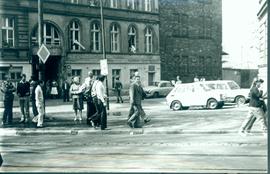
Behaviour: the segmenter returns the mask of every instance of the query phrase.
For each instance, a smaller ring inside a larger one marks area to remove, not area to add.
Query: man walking
[[[150,121],[150,119],[146,119],[145,117],[145,113],[142,107],[141,101],[143,100],[145,94],[140,84],[140,76],[136,76],[134,79],[134,82],[131,84],[129,92],[130,98],[130,103],[131,107],[128,120],[127,122],[130,127],[135,128],[142,127],[143,123],[141,123],[141,119],[143,119],[145,123],[146,122]]]
[[[117,103],[121,102],[122,104],[123,102],[123,100],[121,96],[122,84],[120,81],[118,76],[116,77],[115,86],[114,85],[116,93],[117,99]]]
[[[27,122],[28,122],[29,118],[29,104],[30,88],[30,84],[27,80],[26,82],[26,75],[24,74],[22,74],[22,78],[20,82],[18,83],[17,88],[17,94],[19,98],[19,101],[21,113],[22,114],[21,118],[20,123]]]
[[[251,88],[250,93],[249,111],[247,116],[242,125],[239,131],[240,134],[242,135],[246,135],[249,128],[250,130],[254,122],[251,121],[254,119],[254,116],[258,121],[265,136],[266,134],[267,136],[267,128],[265,119],[264,114],[262,108],[262,104],[261,100],[263,92],[262,90],[259,90],[261,85],[264,81],[261,79],[257,79],[259,80],[256,80],[253,87]]]
[[[42,89],[44,85],[44,83],[41,79],[39,82],[38,80],[38,84],[35,90],[35,96],[36,104],[38,112],[38,115],[36,119],[35,118],[34,116],[34,122],[37,122],[37,128],[42,128],[43,126],[44,111],[44,98]]]
[[[1,86],[1,91],[4,95],[4,109],[2,121],[2,125],[11,124],[12,124],[13,118],[13,113],[12,108],[13,110],[13,104],[14,96],[13,92],[17,91],[16,90],[12,83],[11,83],[9,78],[5,81],[4,82],[2,88]]]

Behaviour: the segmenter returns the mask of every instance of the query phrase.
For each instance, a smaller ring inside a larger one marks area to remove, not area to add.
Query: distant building
[[[259,56],[260,54],[259,61],[259,75],[258,73],[259,78],[261,78],[265,80],[265,86],[267,83],[267,0],[259,0],[260,8],[257,15],[259,22],[258,37],[259,35]]]
[[[176,79],[175,78],[178,74],[183,82],[191,82],[196,75],[199,77],[202,76],[208,80],[221,79],[222,75],[222,63],[221,59],[222,53],[222,0],[160,0],[160,47],[161,69],[161,79],[166,80]]]
[[[57,80],[59,85],[66,78],[70,79],[73,76],[79,76],[83,79],[87,76],[87,72],[92,70],[95,75],[100,74],[100,61],[103,57],[102,52],[102,48],[99,0],[42,0],[43,4],[43,32],[44,42],[51,54],[45,65],[45,81],[52,80]],[[104,4],[104,18],[106,49],[109,73],[108,78],[109,89],[113,87],[115,77],[119,76],[125,88],[129,86],[131,76],[137,71],[140,73],[143,85],[147,86],[160,79],[159,33],[159,11],[158,0],[103,0]],[[36,79],[38,75],[38,58],[37,54],[38,46],[38,0],[0,0],[0,25],[2,31],[0,35],[0,58],[1,62],[0,71],[0,80],[4,79],[5,74],[9,74],[14,81],[18,81],[19,77],[22,72],[26,74],[29,79],[32,74]],[[76,42],[77,40],[83,47],[79,46]]]

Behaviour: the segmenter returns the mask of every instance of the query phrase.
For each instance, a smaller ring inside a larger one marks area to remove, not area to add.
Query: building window
[[[145,0],[145,11],[151,11],[152,0]]]
[[[138,9],[138,1],[136,0],[127,0],[127,5],[128,9],[130,9],[134,10]]]
[[[147,29],[146,27],[145,38],[145,47],[146,47],[145,49],[146,53],[152,53],[153,51],[153,35],[152,30],[148,27]]]
[[[111,52],[119,52],[120,48],[119,50],[119,44],[120,46],[119,41],[119,29],[116,24],[113,24],[111,28],[111,32],[110,30],[111,36]]]
[[[129,52],[131,52],[135,53],[137,48],[137,33],[136,28],[132,26],[132,27],[129,28],[128,33],[128,40]]]
[[[44,25],[44,44],[49,45],[60,45],[60,40],[59,35],[56,29],[53,25],[47,23],[45,24]]]
[[[72,76],[77,76],[81,77],[81,69],[72,69]]]
[[[101,70],[99,69],[93,69],[92,71],[94,76],[96,77],[100,75],[101,74]]]
[[[91,26],[91,50],[95,52],[99,52],[101,50],[100,48],[101,38],[100,29],[100,25],[97,23],[93,23]]]
[[[118,0],[110,0],[110,7],[113,8],[117,8],[118,4],[117,3]]]
[[[58,30],[57,31],[56,27],[49,23],[45,23],[43,26],[43,34],[44,44],[46,45],[50,45],[59,46],[60,44],[60,38]],[[33,31],[32,35],[31,40],[32,38],[32,44],[34,45],[38,45],[38,28],[37,28]]]
[[[76,4],[80,3],[79,2],[79,0],[71,0],[71,3]]]
[[[70,46],[71,50],[75,51],[80,50],[80,46],[78,44],[74,44],[74,41],[76,41],[80,42],[80,30],[79,23],[77,21],[73,21],[70,25]]]
[[[14,18],[8,17],[4,18],[3,18],[2,35],[2,43],[3,47],[14,47]]]
[[[116,87],[115,86],[115,79],[118,77],[120,79],[121,70],[119,69],[113,69],[112,72],[112,88]]]

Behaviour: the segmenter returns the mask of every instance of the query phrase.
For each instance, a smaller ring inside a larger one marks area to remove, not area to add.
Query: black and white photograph
[[[0,153],[0,173],[30,173],[34,172],[57,173],[215,173],[229,174],[268,173],[268,82],[268,32],[269,0],[0,0]]]

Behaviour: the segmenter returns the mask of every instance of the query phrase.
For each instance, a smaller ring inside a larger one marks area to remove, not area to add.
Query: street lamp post
[[[106,59],[105,42],[105,36],[104,25],[103,10],[103,0],[100,0],[100,7],[101,23],[102,39],[102,45],[103,59]],[[108,76],[106,76],[106,86],[107,102],[107,110],[109,110],[109,97],[108,82]]]

